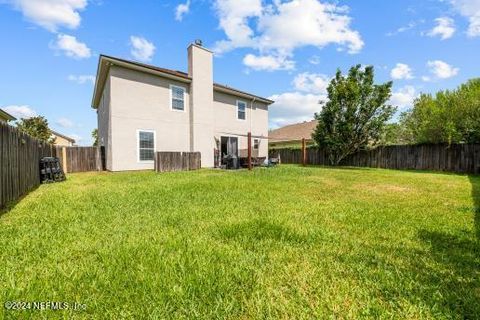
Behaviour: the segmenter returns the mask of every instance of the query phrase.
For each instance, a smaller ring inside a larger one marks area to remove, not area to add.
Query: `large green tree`
[[[21,131],[26,133],[32,137],[36,138],[42,141],[50,143],[54,143],[56,139],[52,137],[52,132],[49,127],[47,119],[42,116],[33,117],[26,119],[22,119],[17,122],[17,126]]]
[[[480,79],[473,79],[453,90],[440,91],[434,95],[426,94],[422,94],[414,103],[413,109],[405,113],[401,119],[400,124],[408,134],[411,143],[480,143]]]
[[[313,138],[321,149],[325,150],[332,165],[337,165],[347,156],[365,147],[375,145],[381,138],[386,124],[397,109],[387,103],[391,95],[392,81],[378,85],[374,83],[374,68],[370,66],[363,68],[358,64],[350,69],[348,75],[344,76],[339,69],[327,88],[328,95],[328,102],[321,102],[323,107],[320,113],[315,114],[318,124],[313,134]]]

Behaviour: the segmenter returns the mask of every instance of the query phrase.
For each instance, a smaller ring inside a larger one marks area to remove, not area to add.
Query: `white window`
[[[259,148],[259,143],[260,143],[259,139],[254,139],[253,148],[254,150],[258,150]]]
[[[173,110],[180,111],[184,111],[185,109],[185,88],[177,86],[171,85],[170,87],[171,105],[171,109]]]
[[[247,106],[246,102],[242,101],[237,101],[237,119],[242,120],[246,120],[246,106]]]
[[[138,158],[139,162],[150,162],[154,161],[155,145],[155,132],[150,130],[137,130],[138,140]]]

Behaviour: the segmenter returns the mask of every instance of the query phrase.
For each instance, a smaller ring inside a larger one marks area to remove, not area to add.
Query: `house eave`
[[[188,77],[178,76],[165,72],[146,67],[147,66],[138,65],[133,63],[120,60],[111,57],[100,55],[95,84],[94,92],[92,100],[92,108],[97,109],[101,99],[102,94],[111,66],[117,66],[137,71],[154,75],[189,84],[192,80]]]
[[[264,103],[268,105],[269,105],[275,102],[274,101],[257,96],[232,88],[217,84],[214,84],[214,89],[215,91],[224,93],[244,98],[251,100],[253,100]]]
[[[117,66],[137,71],[154,75],[184,83],[190,84],[192,82],[192,78],[182,73],[143,64],[104,55],[100,55],[97,70],[94,91],[91,104],[94,109],[98,108],[104,88],[111,66]],[[214,82],[213,89],[215,91],[220,92],[267,104],[268,105],[274,103],[274,101],[261,97],[233,88],[215,83]]]
[[[17,120],[17,119],[8,113],[4,111],[1,108],[0,111],[0,115],[1,117],[6,119],[6,121],[13,121]]]

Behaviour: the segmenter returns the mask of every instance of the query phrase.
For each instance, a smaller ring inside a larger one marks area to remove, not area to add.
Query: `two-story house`
[[[112,171],[153,169],[154,151],[197,151],[201,153],[202,167],[214,167],[219,155],[232,154],[239,155],[247,149],[247,133],[252,132],[252,146],[255,156],[268,157],[268,107],[274,101],[213,82],[213,53],[198,43],[188,46],[188,73],[167,69],[107,56],[100,55],[92,104],[98,115],[98,135],[99,145],[105,147],[106,169]]]

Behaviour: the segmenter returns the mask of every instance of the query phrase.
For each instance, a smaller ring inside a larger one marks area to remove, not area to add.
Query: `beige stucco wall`
[[[98,140],[99,146],[105,147],[105,153],[106,158],[105,161],[106,169],[112,171],[112,152],[111,143],[112,139],[111,132],[110,94],[111,90],[110,89],[110,77],[107,78],[105,85],[103,94],[97,110],[98,128]]]
[[[61,146],[73,146],[73,143],[70,141],[62,137],[58,136],[54,134],[55,140],[54,145]]]
[[[151,130],[155,132],[155,143],[156,151],[190,151],[189,100],[189,85],[183,83],[120,67],[112,66],[110,70],[111,90],[111,134],[112,164],[110,170],[115,171],[132,170],[153,169],[153,162],[139,162],[138,157],[138,130]],[[185,111],[179,111],[171,110],[170,101],[170,84],[186,88],[185,99]]]
[[[188,55],[189,75],[192,79],[190,95],[192,97],[190,105],[191,127],[193,131],[190,141],[190,151],[197,151],[201,152],[201,159],[202,167],[214,167],[214,150],[215,146],[214,131],[214,114],[215,112],[213,102],[213,54],[204,48],[191,44],[188,49]]]
[[[234,96],[229,94],[218,92],[214,92],[215,127],[215,136],[218,140],[222,136],[237,136],[239,143],[239,150],[243,149],[247,150],[248,142],[247,135],[249,131],[252,133],[252,148],[253,146],[253,139],[260,139],[259,152],[258,157],[268,157],[268,139],[259,137],[268,137],[268,105],[249,99]],[[237,116],[237,100],[247,103],[247,112],[245,120],[239,120]]]

